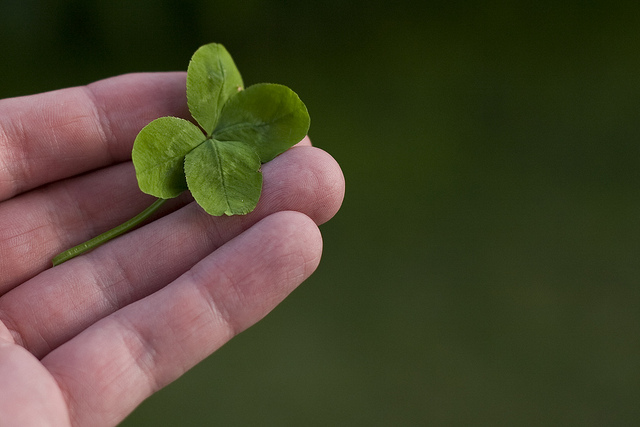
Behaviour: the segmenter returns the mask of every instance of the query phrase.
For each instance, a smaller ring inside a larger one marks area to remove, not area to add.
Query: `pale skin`
[[[308,138],[264,166],[263,194],[255,211],[245,216],[211,217],[185,195],[168,203],[158,219],[91,252],[51,269],[51,257],[136,215],[155,200],[139,191],[130,157],[132,143],[138,131],[151,120],[166,114],[188,118],[184,89],[185,73],[156,73],[118,76],[87,86],[0,101],[0,426],[112,426],[123,420],[140,402],[184,373],[237,334],[260,320],[315,270],[321,257],[322,241],[318,225],[330,219],[339,209],[344,193],[344,178],[338,165],[327,153],[311,146]]]

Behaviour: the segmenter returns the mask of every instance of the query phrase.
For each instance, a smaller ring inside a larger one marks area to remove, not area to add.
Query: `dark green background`
[[[184,70],[196,47],[214,41],[227,45],[248,84],[270,81],[286,84],[298,92],[312,113],[311,139],[341,162],[348,183],[345,204],[334,220],[324,226],[325,254],[318,272],[262,322],[237,338],[178,381],[143,404],[123,425],[325,426],[504,425],[631,425],[640,420],[640,7],[637,2],[583,1],[488,1],[484,2],[324,1],[74,1],[0,0],[0,96],[9,97],[83,84],[112,75],[136,71]]]

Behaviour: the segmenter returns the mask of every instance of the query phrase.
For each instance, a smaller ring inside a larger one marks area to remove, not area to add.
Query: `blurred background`
[[[122,424],[126,426],[216,425],[237,426],[597,425],[633,425],[640,422],[640,10],[638,2],[582,1],[307,1],[104,0],[92,1],[0,0],[0,97],[12,97],[83,84],[118,74],[140,71],[185,70],[191,55],[202,43],[221,42],[230,50],[247,84],[268,81],[287,84],[305,100],[312,118],[310,134],[315,144],[331,153],[343,166],[348,190],[342,210],[323,230],[326,250],[318,272],[262,322],[245,332],[172,385],[148,400]]]

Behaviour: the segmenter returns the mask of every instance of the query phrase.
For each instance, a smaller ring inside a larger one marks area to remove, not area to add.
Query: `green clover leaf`
[[[219,115],[225,102],[233,95],[244,88],[242,78],[232,58],[225,48],[219,44],[212,43],[201,47],[193,55],[187,71],[187,97],[189,109],[193,117],[206,133],[210,135],[217,124]]]
[[[192,56],[187,72],[187,104],[195,123],[175,117],[161,117],[151,122],[140,131],[134,142],[132,156],[139,187],[144,192],[158,197],[157,201],[140,214],[123,224],[60,254],[53,259],[53,264],[57,265],[94,248],[130,230],[145,221],[167,200],[189,190],[197,203],[212,216],[246,214],[256,208],[262,189],[261,164],[269,161],[303,139],[309,129],[310,119],[306,106],[292,90],[283,85],[263,83],[244,88],[242,78],[231,56],[222,45],[213,43],[200,47]]]
[[[238,141],[220,141],[213,139],[209,139],[189,153],[185,159],[185,173],[188,185],[195,200],[204,210],[213,215],[228,215],[249,213],[256,205],[260,196],[262,183],[262,175],[260,171],[260,158],[251,146]]]
[[[142,129],[134,143],[132,158],[140,188],[144,192],[160,198],[173,198],[188,188],[196,201],[211,215],[224,215],[245,214],[254,210],[260,195],[262,182],[260,164],[269,161],[298,142],[306,135],[309,125],[309,116],[305,105],[294,92],[285,86],[274,84],[257,84],[243,89],[241,76],[226,49],[220,44],[209,44],[198,49],[191,59],[187,75],[187,94],[189,110],[200,128],[190,122],[176,118],[166,117],[155,120]]]

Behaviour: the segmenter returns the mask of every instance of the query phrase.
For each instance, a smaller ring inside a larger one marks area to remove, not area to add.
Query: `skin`
[[[146,398],[174,380],[240,332],[260,320],[314,271],[321,257],[322,239],[317,226],[331,218],[339,209],[344,193],[344,179],[338,164],[325,152],[311,146],[308,138],[264,166],[263,194],[255,211],[245,216],[211,217],[184,195],[166,204],[156,220],[93,251],[51,269],[51,257],[134,216],[155,200],[139,192],[130,158],[132,143],[138,131],[155,117],[171,115],[187,118],[184,73],[128,74],[81,87],[0,101],[0,385],[0,426],[116,425]]]

